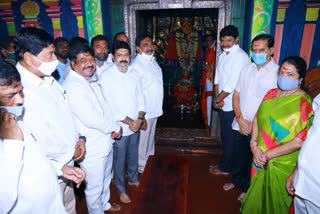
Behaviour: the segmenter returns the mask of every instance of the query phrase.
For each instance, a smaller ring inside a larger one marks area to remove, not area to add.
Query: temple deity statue
[[[164,56],[164,65],[169,68],[167,72],[174,72],[172,84],[174,84],[173,95],[175,98],[175,104],[178,108],[181,104],[187,107],[193,106],[197,100],[193,100],[193,95],[199,93],[199,82],[201,74],[201,64],[203,61],[202,38],[203,40],[202,29],[199,22],[200,19],[197,17],[193,19],[188,17],[180,18],[178,17],[172,28],[173,30],[170,34],[167,47]],[[194,19],[194,25],[192,24]]]

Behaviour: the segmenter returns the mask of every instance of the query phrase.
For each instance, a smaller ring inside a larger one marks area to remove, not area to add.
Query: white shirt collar
[[[18,62],[16,66],[22,78],[26,81],[36,86],[39,86],[45,82],[49,82],[47,83],[51,86],[54,80],[55,79],[51,76],[44,76],[44,79],[42,79],[31,72],[24,67]]]

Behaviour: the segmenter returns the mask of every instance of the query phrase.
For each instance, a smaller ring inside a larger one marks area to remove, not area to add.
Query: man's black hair
[[[140,46],[141,41],[147,38],[150,38],[152,41],[152,37],[150,35],[146,34],[141,34],[143,35],[139,35],[136,39],[135,44],[137,47],[141,47]]]
[[[129,45],[125,42],[116,40],[113,44],[112,47],[112,54],[115,55],[116,50],[121,49],[126,49],[128,50],[130,55],[131,55],[131,49]]]
[[[89,53],[93,56],[94,56],[94,52],[93,52],[92,48],[82,43],[76,43],[78,44],[73,44],[70,48],[70,61],[72,61],[76,63],[77,55],[81,53]]]
[[[62,37],[57,37],[54,41],[53,43],[56,49],[59,42],[68,42],[69,45],[69,42],[66,38]]]
[[[6,61],[5,60],[3,57],[0,57],[0,86],[9,86],[14,82],[19,83],[21,80],[20,75],[16,68],[11,64]]]
[[[252,44],[256,41],[261,40],[267,40],[268,46],[269,49],[273,47],[274,47],[274,39],[271,35],[267,34],[261,34],[257,36],[252,40],[251,44]]]
[[[236,39],[239,35],[238,28],[232,25],[229,25],[225,27],[220,31],[220,40],[223,37],[227,36],[231,36],[235,38]]]
[[[106,41],[108,45],[108,39],[103,35],[98,35],[94,37],[91,39],[91,47],[93,47],[95,41]]]
[[[49,33],[42,29],[33,27],[27,27],[25,28],[21,28],[16,34],[15,39],[14,37],[15,53],[18,61],[24,59],[24,53],[29,52],[33,55],[36,56],[44,49],[42,48],[46,48],[50,45],[53,44],[53,38]]]
[[[10,36],[7,36],[3,38],[0,40],[0,49],[3,49],[8,50],[8,46],[9,48],[10,43],[14,42],[14,37]]]
[[[87,40],[81,37],[73,37],[70,41],[70,46],[72,46],[78,44],[87,44],[88,45],[89,44]]]
[[[118,32],[118,33],[114,35],[113,39],[113,43],[116,41],[118,40],[116,39],[118,36],[124,34],[122,35],[126,35],[125,32]]]

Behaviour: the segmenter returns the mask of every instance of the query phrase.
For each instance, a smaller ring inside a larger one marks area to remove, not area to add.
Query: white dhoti
[[[147,128],[145,131],[143,130],[142,129],[140,133],[139,150],[138,169],[139,173],[143,173],[145,166],[149,156],[152,155],[154,155],[155,147],[154,143],[155,141],[155,132],[157,120],[157,118],[150,118],[152,119],[147,119]]]
[[[211,121],[212,103],[212,96],[207,96],[209,97],[206,97],[207,113],[207,118],[208,124],[206,125],[210,126],[211,124],[210,125]]]

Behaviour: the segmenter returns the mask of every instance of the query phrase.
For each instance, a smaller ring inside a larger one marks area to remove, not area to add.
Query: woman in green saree
[[[252,135],[250,145],[253,155],[253,161],[251,171],[251,179],[250,186],[241,204],[241,213],[246,214],[287,214],[293,198],[286,192],[286,180],[295,166],[300,148],[305,138],[312,121],[313,113],[311,104],[313,99],[303,91],[300,86],[306,71],[306,63],[301,57],[288,57],[281,62],[278,77],[278,88],[270,90],[265,96],[258,110],[255,118],[253,122]]]

